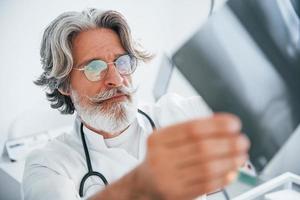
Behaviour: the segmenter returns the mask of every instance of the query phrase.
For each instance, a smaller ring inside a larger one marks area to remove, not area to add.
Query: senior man
[[[151,55],[137,47],[132,38],[129,27],[124,18],[120,13],[113,11],[102,12],[96,9],[89,9],[82,12],[66,12],[56,18],[46,29],[43,36],[41,48],[41,57],[43,72],[35,84],[46,87],[47,91],[47,97],[52,107],[58,109],[64,114],[73,114],[76,110],[77,116],[72,133],[63,135],[49,144],[43,149],[33,152],[27,160],[24,174],[23,187],[24,196],[26,200],[107,199],[192,199],[196,197],[222,188],[233,180],[239,167],[247,160],[247,153],[249,146],[247,138],[240,133],[241,125],[238,118],[229,114],[217,114],[208,116],[202,109],[199,97],[184,98],[174,95],[167,95],[154,105],[137,106],[136,89],[132,82],[132,75],[139,63],[151,59]]]

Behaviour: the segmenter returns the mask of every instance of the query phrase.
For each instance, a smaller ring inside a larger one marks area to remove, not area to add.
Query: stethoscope
[[[83,177],[80,183],[79,192],[80,197],[83,197],[83,193],[84,185],[87,179],[92,176],[96,176],[100,178],[105,185],[108,185],[108,182],[104,175],[101,173],[94,171],[93,170],[92,166],[88,149],[85,138],[83,128],[83,123],[81,123],[80,132],[81,130],[81,137],[85,155],[86,159],[87,167],[88,167],[88,171]],[[156,128],[154,121],[151,118],[151,117],[144,112],[142,110],[138,109],[138,113],[139,113],[147,118],[147,119],[150,123],[153,130],[157,129]]]

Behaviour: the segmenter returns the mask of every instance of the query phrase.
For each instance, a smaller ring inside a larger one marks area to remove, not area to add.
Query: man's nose
[[[118,87],[122,86],[123,82],[123,78],[124,79],[120,74],[116,68],[114,64],[110,64],[110,67],[109,65],[108,70],[106,74],[104,82],[107,87]]]

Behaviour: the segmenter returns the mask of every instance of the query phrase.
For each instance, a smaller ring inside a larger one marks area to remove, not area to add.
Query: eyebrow
[[[76,65],[75,65],[74,69],[75,68],[81,67],[89,63],[94,60],[102,60],[106,62],[104,59],[97,57],[94,57],[86,59],[80,63]],[[120,57],[121,56],[129,54],[126,52],[118,54],[116,54],[113,56],[115,57],[114,61]]]

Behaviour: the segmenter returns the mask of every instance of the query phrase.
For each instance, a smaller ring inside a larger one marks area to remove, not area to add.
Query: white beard
[[[113,135],[124,130],[136,119],[137,111],[137,99],[136,94],[132,94],[130,100],[128,99],[124,101],[119,102],[115,102],[113,106],[110,107],[103,110],[101,105],[81,105],[81,98],[76,91],[72,90],[71,95],[75,108],[82,121],[84,122],[96,130],[103,131],[109,134]]]

